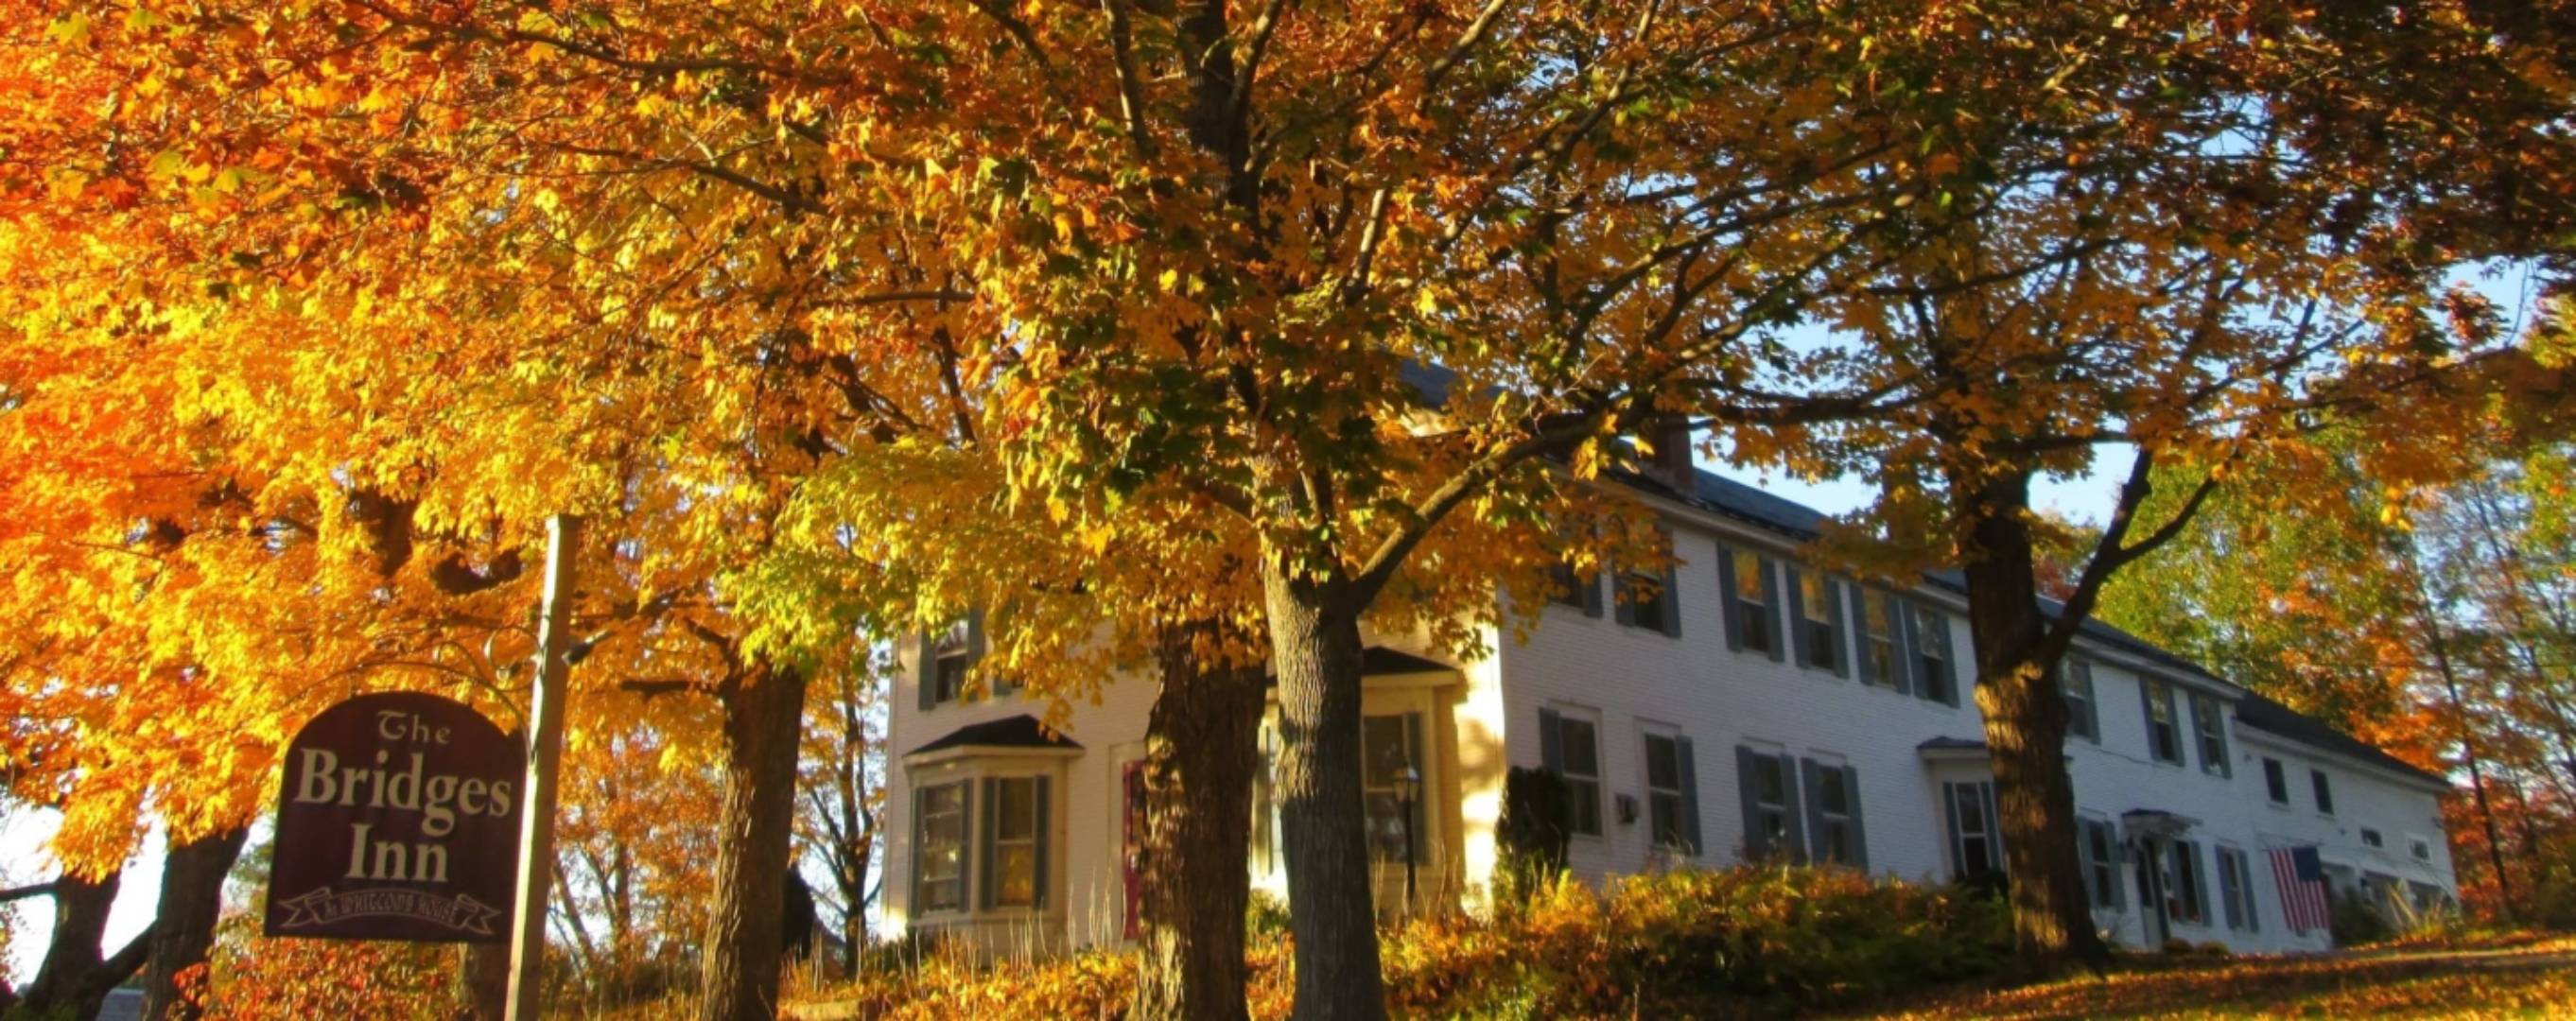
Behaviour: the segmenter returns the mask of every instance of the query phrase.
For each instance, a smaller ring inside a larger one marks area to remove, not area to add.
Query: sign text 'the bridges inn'
[[[264,932],[269,936],[507,943],[526,748],[477,712],[449,699],[415,692],[361,695],[326,710],[306,725],[289,745],[282,785]]]

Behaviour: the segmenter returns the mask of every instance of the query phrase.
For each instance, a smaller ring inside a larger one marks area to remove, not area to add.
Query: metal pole
[[[514,900],[507,1018],[511,1021],[531,1021],[540,1016],[539,1000],[549,892],[554,858],[552,843],[557,794],[556,779],[562,736],[569,615],[574,593],[574,556],[581,524],[576,516],[559,514],[548,519],[549,539],[535,667],[536,678],[530,715],[530,744],[524,786],[522,828]]]
[[[1408,765],[1404,779],[1403,815],[1405,836],[1405,914],[1409,917],[1417,906],[1417,855],[1414,817],[1421,783],[1418,771]]]

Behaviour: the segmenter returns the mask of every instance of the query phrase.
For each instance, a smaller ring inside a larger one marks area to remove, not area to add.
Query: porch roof
[[[1020,714],[995,720],[963,726],[907,753],[907,757],[955,748],[969,747],[1080,750],[1082,746],[1059,732],[1048,730],[1033,716]]]

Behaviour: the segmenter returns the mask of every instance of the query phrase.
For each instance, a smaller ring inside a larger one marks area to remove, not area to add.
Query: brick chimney
[[[1674,413],[1658,413],[1652,421],[1648,438],[1654,452],[1645,466],[1648,473],[1685,494],[1693,493],[1695,484],[1692,462],[1692,435],[1688,416]]]

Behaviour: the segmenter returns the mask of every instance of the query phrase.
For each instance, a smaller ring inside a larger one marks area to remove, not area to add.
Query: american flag
[[[2326,886],[2317,847],[2309,846],[2273,848],[2269,853],[2286,921],[2294,932],[2329,928]]]

